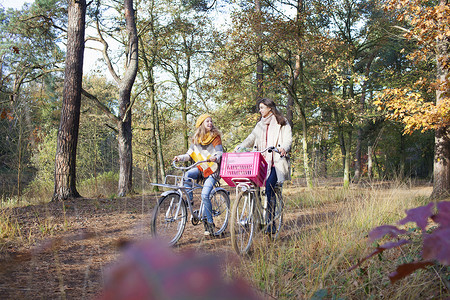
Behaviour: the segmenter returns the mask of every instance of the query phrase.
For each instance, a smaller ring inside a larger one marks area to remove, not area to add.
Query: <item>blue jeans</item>
[[[203,210],[204,215],[209,223],[213,223],[212,212],[212,206],[210,196],[212,190],[217,181],[213,176],[208,176],[205,180],[201,193],[201,197],[204,209]],[[185,173],[185,178],[190,178],[194,180],[198,178],[200,174],[200,170],[197,168],[193,168]],[[184,183],[184,187],[192,187],[191,182],[192,181],[188,181]],[[187,193],[190,201],[192,201],[193,197],[193,192],[191,191]]]
[[[275,169],[276,168],[272,166],[270,174],[265,184],[265,189],[267,200],[267,211],[268,221],[270,222],[273,218],[276,206],[276,200],[274,188],[277,182],[277,177]]]

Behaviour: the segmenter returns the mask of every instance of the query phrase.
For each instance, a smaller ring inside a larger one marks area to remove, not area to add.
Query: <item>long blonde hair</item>
[[[197,144],[199,144],[199,141],[203,140],[206,136],[208,133],[208,132],[204,125],[204,122],[202,122],[202,124],[197,128],[192,137],[192,143]],[[221,136],[221,132],[214,126],[214,122],[210,132],[211,135],[216,136],[218,135]]]

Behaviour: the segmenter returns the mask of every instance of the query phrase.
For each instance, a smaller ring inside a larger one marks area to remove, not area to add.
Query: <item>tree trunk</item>
[[[155,133],[157,152],[157,154],[160,171],[161,181],[164,181],[166,175],[164,162],[163,151],[162,147],[161,134],[159,120],[159,114],[158,105],[155,103],[154,119]]]
[[[70,0],[68,12],[68,29],[67,52],[65,67],[65,73],[63,93],[63,102],[61,112],[60,126],[58,131],[56,155],[55,159],[54,192],[52,200],[64,200],[70,198],[75,198],[80,196],[76,188],[76,156],[78,137],[81,100],[82,78],[84,48],[86,0],[73,1],[75,0]]]
[[[351,153],[350,149],[351,149],[352,137],[352,133],[351,129],[348,133],[348,140],[345,147],[346,148],[344,160],[344,171],[343,182],[344,180],[343,186],[344,188],[348,188],[350,184],[350,171],[351,157]]]
[[[434,166],[434,171],[433,178],[434,176],[433,191],[431,197],[437,199],[450,196],[450,126],[445,126],[435,130],[435,143]],[[446,86],[446,91],[439,87],[436,92],[436,106],[440,105],[445,97],[450,91],[448,87],[448,80],[449,73],[448,69],[445,65],[448,59],[448,38],[445,38],[445,33],[444,36],[437,44],[437,79],[446,85],[442,84],[439,86]],[[448,5],[446,0],[440,0],[440,5]]]
[[[132,191],[132,144],[131,91],[137,74],[138,66],[138,39],[135,20],[135,12],[133,8],[133,0],[124,0],[124,7],[126,26],[126,31],[129,38],[128,43],[126,69],[124,77],[120,82],[119,87],[120,102],[119,109],[119,118],[120,120],[118,125],[119,131],[118,141],[119,149],[119,161],[120,167],[118,189],[118,196],[124,196]]]
[[[312,180],[311,177],[311,171],[309,167],[308,145],[307,142],[307,122],[305,113],[301,110],[300,117],[301,115],[302,131],[303,135],[302,140],[303,152],[304,166],[305,172],[306,184],[308,188],[312,188],[313,186]]]
[[[360,118],[358,126],[356,147],[355,156],[355,167],[354,182],[359,182],[361,176],[362,170],[362,142],[364,137],[363,135],[364,129],[363,131],[363,126],[365,126],[365,122],[363,117],[365,114],[366,104],[365,106],[366,99],[366,95],[367,87],[369,79],[371,65],[376,54],[372,54],[369,58],[365,70],[365,76],[366,80],[364,82],[362,86],[362,90],[360,100],[359,102],[360,106],[359,108]]]
[[[434,175],[433,190],[431,198],[436,199],[447,197],[450,195],[450,136],[449,127],[444,127],[436,130],[435,137],[435,145],[434,168]]]
[[[259,53],[257,53],[257,59],[256,80],[256,103],[264,96],[263,85],[264,78],[263,62],[260,56],[262,55],[262,49],[259,49]],[[261,19],[260,21],[261,15],[261,5],[260,0],[256,0],[255,3],[255,13],[257,14],[258,18],[258,25],[260,25]],[[258,37],[261,37],[261,30],[258,28],[256,33]],[[255,112],[259,112],[259,108],[256,104],[255,106],[256,110]]]
[[[355,155],[355,171],[353,179],[353,182],[357,183],[360,181],[362,169],[362,150],[363,130],[360,123],[360,125],[357,131],[357,137]]]
[[[189,133],[188,135],[189,128],[187,118],[187,84],[181,88],[182,99],[181,100],[181,107],[183,126],[183,135],[184,147],[184,151],[187,151],[189,147]]]
[[[405,137],[403,133],[401,131],[399,139],[400,142],[399,153],[400,158],[397,178],[401,181],[403,181],[405,177],[405,173],[406,167],[405,168],[406,163],[406,159],[405,157],[406,153],[405,148],[406,147],[405,142]]]
[[[147,81],[149,88],[147,89],[150,102],[150,106],[152,121],[152,144],[155,148],[153,152],[155,156],[153,163],[154,175],[153,182],[159,182],[164,180],[165,176],[165,170],[161,137],[160,130],[158,106],[156,102],[155,95],[155,83],[154,70],[156,55],[156,49],[153,48],[147,49],[141,39],[142,50],[141,55],[148,78],[145,80],[143,77],[143,81]],[[158,38],[153,26],[151,26],[152,30],[152,36],[156,41]],[[156,186],[153,188],[157,188]]]
[[[293,127],[293,113],[294,103],[299,99],[295,99],[296,95],[296,81],[298,77],[295,76],[296,72],[294,70],[293,75],[289,80],[287,98],[286,117],[292,129]],[[296,66],[296,70],[298,69]]]
[[[158,106],[155,100],[155,93],[153,75],[153,69],[150,71],[151,75],[150,91],[151,90],[150,96],[151,100],[151,109],[153,124],[153,137],[155,144],[156,149],[155,150],[155,173],[160,174],[156,176],[156,181],[154,182],[159,182],[158,177],[163,181],[165,177],[165,168],[164,163],[162,146],[160,130]],[[159,173],[157,169],[157,168],[159,168]]]

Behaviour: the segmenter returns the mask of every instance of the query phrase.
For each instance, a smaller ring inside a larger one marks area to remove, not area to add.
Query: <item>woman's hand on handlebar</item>
[[[276,147],[272,146],[268,148],[268,151],[271,152],[273,151],[279,153],[281,157],[287,156],[286,155],[287,153],[285,149],[281,147]]]
[[[173,162],[177,162],[181,160],[178,158],[180,157],[176,156],[173,158]]]

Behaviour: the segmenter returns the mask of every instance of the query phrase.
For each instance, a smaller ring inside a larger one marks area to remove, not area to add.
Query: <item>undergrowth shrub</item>
[[[24,190],[23,195],[23,201],[30,203],[28,204],[46,203],[50,201],[53,194],[54,188],[54,181],[52,177],[51,179],[40,177],[35,177],[27,186]]]
[[[11,239],[20,235],[20,227],[15,219],[14,220],[11,216],[10,210],[6,209],[2,209],[1,211],[0,209],[0,245],[2,242],[2,240],[6,238]]]
[[[99,175],[99,176],[90,178],[77,183],[77,191],[84,197],[110,197],[116,194],[119,177],[118,173],[111,171]],[[37,177],[25,188],[23,195],[24,202],[21,204],[29,204],[46,203],[50,201],[52,197],[54,189],[54,178],[48,179]]]
[[[118,185],[119,178],[119,174],[116,172],[110,171],[102,174],[96,177],[92,177],[88,179],[84,180],[78,184],[78,190],[81,195],[85,197],[96,197],[100,198],[109,197],[116,194]]]

